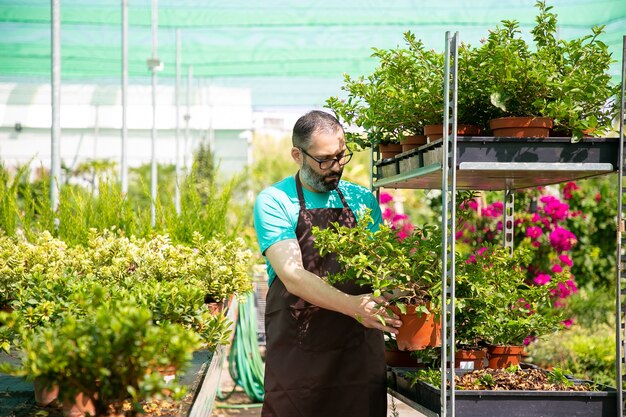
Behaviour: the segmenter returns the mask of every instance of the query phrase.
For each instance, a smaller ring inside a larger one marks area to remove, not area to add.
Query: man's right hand
[[[387,332],[398,334],[398,328],[402,323],[399,319],[399,317],[388,309],[388,302],[383,296],[375,297],[371,294],[364,294],[362,295],[355,295],[351,296],[354,303],[353,317],[359,321],[364,327],[378,329]]]

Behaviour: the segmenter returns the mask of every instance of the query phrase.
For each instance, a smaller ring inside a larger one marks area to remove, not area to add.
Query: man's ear
[[[292,159],[300,166],[302,166],[303,162],[303,155],[299,148],[295,147],[292,147],[291,152]]]

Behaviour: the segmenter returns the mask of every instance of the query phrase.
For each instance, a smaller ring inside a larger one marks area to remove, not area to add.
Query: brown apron
[[[385,417],[387,407],[383,333],[379,330],[367,329],[351,317],[315,306],[288,292],[278,276],[268,290],[265,318],[267,341],[265,377],[265,394],[262,417]],[[296,173],[296,184],[300,207],[296,231],[305,269],[322,277],[339,271],[341,267],[334,255],[322,257],[314,246],[313,227],[327,228],[332,221],[350,227],[356,226],[356,218],[348,206],[342,193],[337,189],[344,208],[306,209],[301,182]],[[353,295],[367,293],[367,289],[351,282],[334,285],[342,291]]]

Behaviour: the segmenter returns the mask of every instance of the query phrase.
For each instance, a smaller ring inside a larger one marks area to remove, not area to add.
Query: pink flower
[[[402,228],[397,234],[398,239],[401,241],[408,237],[409,236]]]
[[[483,254],[484,254],[486,250],[487,252],[487,247],[481,247],[481,248],[476,251],[478,252],[476,252],[478,256],[483,256]]]
[[[533,226],[526,228],[526,236],[531,238],[533,239],[537,239],[543,232],[541,227]]]
[[[541,217],[538,213],[534,213],[531,219],[531,220],[533,223],[537,223],[541,221]]]
[[[558,252],[569,251],[577,241],[576,237],[571,231],[557,226],[550,234],[549,238],[551,246]]]
[[[571,267],[573,264],[571,258],[567,255],[564,254],[559,256],[559,260],[564,264]]]
[[[565,220],[568,216],[569,205],[561,202],[561,201],[553,196],[547,195],[549,196],[543,196],[540,200],[544,205],[543,210],[552,220],[554,222]]]
[[[568,200],[572,198],[572,192],[579,189],[579,188],[575,182],[569,182],[564,186],[563,191],[564,199]]]
[[[565,282],[566,285],[568,286],[571,293],[577,293],[577,287],[576,283],[572,280],[570,279]]]
[[[491,217],[496,218],[501,217],[502,213],[503,213],[504,207],[502,202],[497,201],[485,207],[482,213],[483,217]]]
[[[563,268],[558,264],[554,264],[551,269],[553,273],[558,273],[563,271]]]
[[[523,342],[524,346],[528,346],[528,345],[538,339],[534,336],[527,336],[524,340]]]
[[[596,202],[600,203],[602,199],[602,197],[600,193],[598,192],[595,197],[596,198],[594,198]]]
[[[541,245],[542,244],[538,241],[534,241],[530,244],[534,247],[539,248]]]
[[[548,283],[551,279],[550,275],[544,273],[540,273],[534,278],[534,282],[538,285],[544,285]]]
[[[473,255],[470,255],[468,259],[465,262],[468,264],[474,264],[476,263],[476,259],[475,255],[471,254]]]
[[[384,193],[381,193],[379,198],[380,202],[380,204],[386,204],[392,201],[393,199],[393,197],[388,193],[382,192]]]
[[[572,293],[571,288],[566,284],[561,282],[559,283],[558,284],[558,297],[562,299],[565,298],[569,297]]]
[[[401,221],[409,219],[407,218],[409,217],[405,214],[395,214],[392,219],[393,224],[394,223],[397,223]]]
[[[383,211],[382,216],[382,217],[384,220],[391,221],[394,215],[394,211],[390,208],[388,207]]]
[[[563,321],[562,320],[562,325],[563,324],[565,328],[569,329],[574,323],[573,319],[567,319]]]

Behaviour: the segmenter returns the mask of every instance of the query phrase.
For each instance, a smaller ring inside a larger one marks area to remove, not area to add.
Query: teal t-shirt
[[[296,239],[296,227],[300,209],[296,187],[295,176],[290,176],[264,190],[256,197],[254,209],[254,225],[262,254],[272,245],[280,241],[288,239]],[[371,215],[374,222],[370,227],[373,231],[377,229],[382,220],[382,216],[380,208],[373,193],[368,189],[356,184],[341,180],[338,185],[349,207],[354,213],[357,220],[364,209],[371,208]],[[303,187],[304,198],[307,209],[322,208],[339,208],[343,206],[341,200],[336,190],[326,193],[317,193],[309,191]],[[266,258],[269,285],[275,279],[276,273]]]

